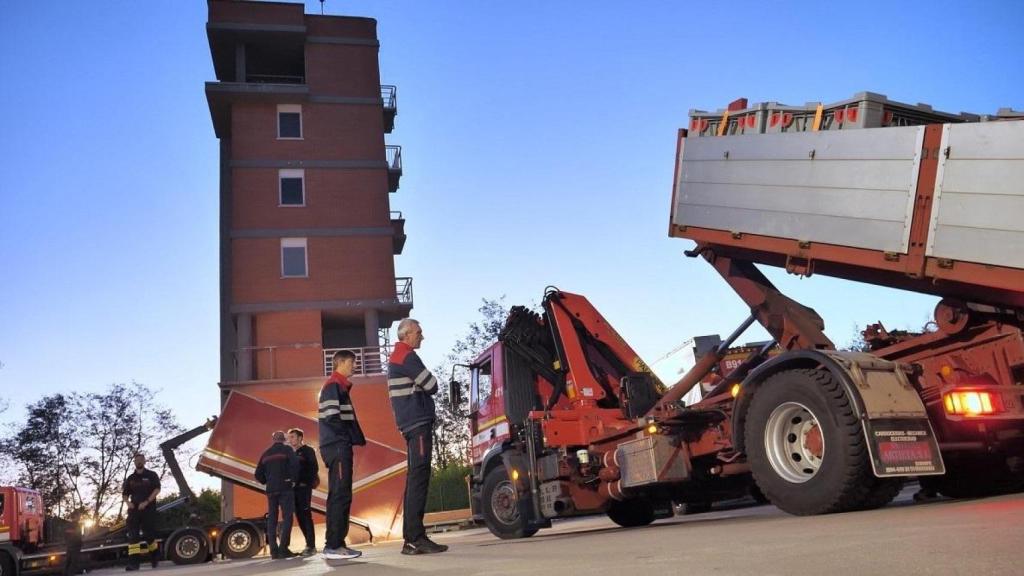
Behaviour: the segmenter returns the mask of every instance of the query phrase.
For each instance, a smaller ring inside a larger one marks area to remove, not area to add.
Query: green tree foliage
[[[27,418],[0,442],[0,448],[15,462],[17,483],[41,491],[49,515],[61,517],[78,512],[100,520],[118,521],[123,517],[124,507],[121,496],[123,482],[133,469],[132,457],[136,452],[147,456],[148,466],[162,476],[167,469],[157,445],[163,440],[182,431],[172,413],[155,402],[155,391],[139,383],[110,385],[104,392],[57,394],[46,396],[27,407]]]
[[[432,475],[430,483],[426,508],[427,512],[465,509],[470,507],[467,479],[471,471],[470,466],[464,463],[450,463],[447,467],[435,470]]]
[[[182,504],[160,513],[159,521],[162,526],[171,527],[177,527],[191,524],[196,525],[207,525],[219,522],[221,509],[221,492],[210,489],[204,489],[196,496],[197,500],[196,505],[199,518],[194,519],[190,518],[190,510],[187,505]],[[176,492],[158,499],[158,508],[180,498]]]

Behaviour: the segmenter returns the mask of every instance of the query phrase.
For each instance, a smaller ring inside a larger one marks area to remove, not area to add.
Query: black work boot
[[[403,547],[401,553],[407,555],[430,554],[441,553],[448,550],[448,546],[438,544],[425,537],[424,537],[415,542],[406,542]]]

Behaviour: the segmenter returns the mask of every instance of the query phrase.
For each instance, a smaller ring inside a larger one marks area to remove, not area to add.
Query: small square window
[[[282,277],[288,278],[299,277],[308,277],[308,272],[306,246],[306,238],[281,238]]]
[[[305,206],[304,191],[304,170],[279,170],[279,206]]]
[[[278,138],[285,139],[302,139],[302,117],[300,105],[278,105]]]

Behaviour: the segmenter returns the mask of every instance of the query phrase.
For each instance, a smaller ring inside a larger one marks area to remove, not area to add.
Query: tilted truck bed
[[[679,133],[670,233],[757,263],[783,267],[798,275],[817,273],[996,305],[1023,306],[1024,298],[1024,121],[1011,120],[920,126],[687,138],[687,130]]]
[[[222,412],[197,463],[198,470],[252,489],[262,492],[264,487],[254,477],[255,468],[264,450],[269,447],[272,432],[297,428],[305,430],[305,441],[318,452],[317,420],[238,392],[231,392],[223,407]],[[406,469],[406,453],[368,438],[366,446],[356,447],[354,453],[354,466],[352,522],[369,530],[373,539],[392,539],[401,531],[402,493]],[[327,471],[320,460],[320,486],[313,491],[312,509],[325,514],[328,482]]]

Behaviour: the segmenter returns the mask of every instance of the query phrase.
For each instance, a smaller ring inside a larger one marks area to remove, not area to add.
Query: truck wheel
[[[608,517],[617,524],[623,527],[638,527],[648,525],[654,521],[655,517],[655,510],[653,505],[649,500],[641,498],[624,501],[613,501],[607,512]]]
[[[209,547],[209,543],[205,533],[195,528],[184,528],[171,535],[167,542],[166,554],[169,559],[178,565],[197,564],[207,561]]]
[[[482,509],[485,523],[492,534],[502,539],[516,539],[532,536],[537,532],[537,528],[528,527],[527,516],[521,511],[509,476],[504,466],[500,465],[492,469],[485,478],[482,490],[481,499]]]
[[[14,560],[11,555],[3,551],[0,551],[0,576],[14,576],[15,572],[15,567]]]
[[[811,515],[880,507],[891,501],[898,491],[898,480],[879,479],[874,476],[862,428],[853,406],[840,385],[827,370],[796,369],[782,372],[770,377],[752,398],[745,429],[746,450],[754,478],[762,493],[780,509],[795,515]]]
[[[221,537],[221,552],[224,557],[231,559],[245,559],[254,557],[262,547],[262,543],[258,533],[253,527],[245,524],[233,524],[224,528]]]

